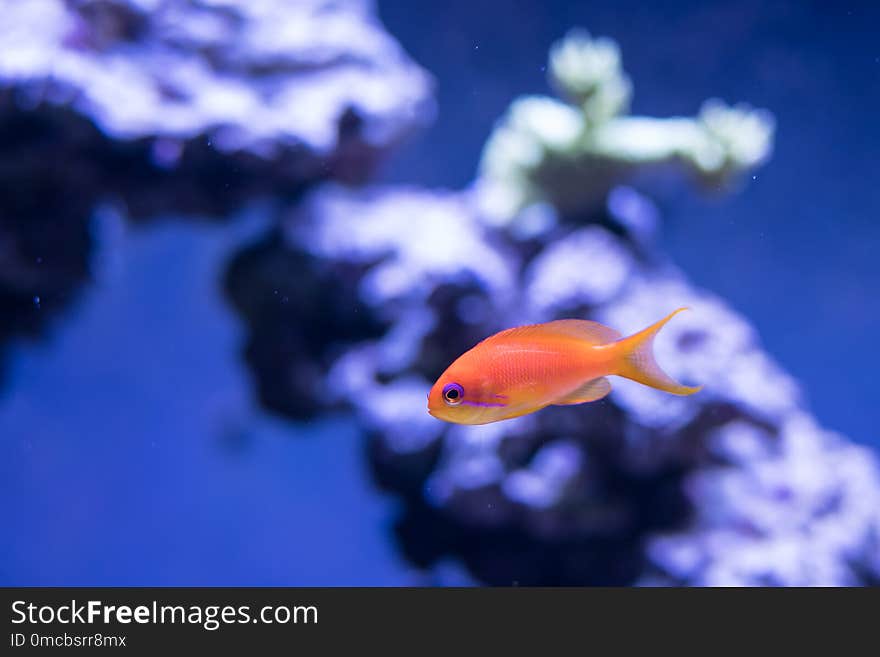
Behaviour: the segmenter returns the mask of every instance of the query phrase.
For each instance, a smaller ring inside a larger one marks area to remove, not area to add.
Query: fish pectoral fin
[[[588,381],[573,391],[561,398],[554,401],[553,405],[570,405],[583,403],[598,400],[608,395],[611,390],[611,385],[607,378],[602,377]]]

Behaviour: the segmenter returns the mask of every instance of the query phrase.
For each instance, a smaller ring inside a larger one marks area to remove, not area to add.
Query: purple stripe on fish
[[[507,405],[506,403],[497,403],[479,402],[464,400],[463,399],[461,403],[472,406],[485,407],[503,407]]]

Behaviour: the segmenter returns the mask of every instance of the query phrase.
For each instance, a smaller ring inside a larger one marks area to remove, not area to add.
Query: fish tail
[[[615,374],[625,377],[654,388],[677,395],[690,395],[699,391],[703,386],[684,386],[673,379],[662,370],[656,361],[653,352],[653,339],[662,327],[677,314],[688,309],[683,307],[676,310],[654,324],[631,336],[619,340],[615,343],[619,349],[619,361]]]

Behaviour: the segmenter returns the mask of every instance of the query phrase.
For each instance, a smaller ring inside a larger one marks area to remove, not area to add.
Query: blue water
[[[307,425],[270,419],[256,407],[247,372],[239,357],[243,331],[220,295],[219,276],[229,255],[258,230],[245,219],[234,227],[177,222],[127,230],[110,227],[94,286],[85,289],[77,306],[54,323],[48,340],[14,346],[0,407],[0,584],[190,585],[231,584],[405,584],[422,582],[397,556],[389,530],[396,502],[378,493],[369,480],[360,437],[345,416]],[[880,221],[880,188],[875,157],[880,143],[875,111],[880,104],[880,47],[875,36],[880,10],[865,3],[737,2],[473,2],[379,2],[382,19],[412,55],[438,78],[439,115],[436,126],[401,151],[384,172],[384,179],[456,188],[472,180],[481,147],[494,121],[517,94],[547,92],[543,71],[548,45],[574,24],[618,39],[635,86],[634,112],[653,115],[690,114],[710,95],[771,108],[779,123],[775,157],[739,195],[714,201],[691,193],[686,185],[662,198],[666,247],[695,282],[720,294],[757,324],[768,350],[802,381],[822,422],[858,440],[880,446],[876,377],[880,356],[874,341],[880,333]]]
[[[15,349],[8,385],[0,399],[0,517],[0,584],[11,585],[394,585],[419,583],[397,559],[386,528],[392,517],[394,503],[373,491],[362,457],[362,440],[352,423],[340,417],[305,426],[269,419],[254,406],[245,369],[238,356],[242,330],[222,299],[219,278],[230,250],[248,236],[248,226],[225,227],[176,223],[117,235],[101,255],[104,271],[74,312],[57,324],[50,341]]]
[[[633,113],[655,116],[694,115],[705,98],[718,97],[730,103],[743,101],[772,110],[778,123],[775,155],[738,195],[713,199],[693,193],[687,184],[659,199],[666,222],[663,232],[665,247],[695,283],[723,296],[758,327],[767,350],[803,383],[812,407],[822,423],[859,441],[880,447],[878,388],[880,317],[880,194],[880,123],[876,117],[880,101],[880,3],[745,0],[650,2],[582,2],[567,0],[498,3],[467,0],[427,3],[387,0],[379,3],[382,19],[415,59],[437,76],[439,114],[436,126],[404,149],[384,173],[389,180],[415,180],[431,186],[461,187],[473,177],[485,136],[513,98],[524,93],[548,93],[544,68],[549,45],[575,24],[617,40],[634,87]]]

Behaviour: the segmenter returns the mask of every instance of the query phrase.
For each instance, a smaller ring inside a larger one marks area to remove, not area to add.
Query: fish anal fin
[[[575,390],[569,393],[563,397],[554,401],[553,405],[570,405],[583,403],[598,400],[608,395],[611,390],[611,385],[607,378],[601,378],[593,379],[586,382]]]

